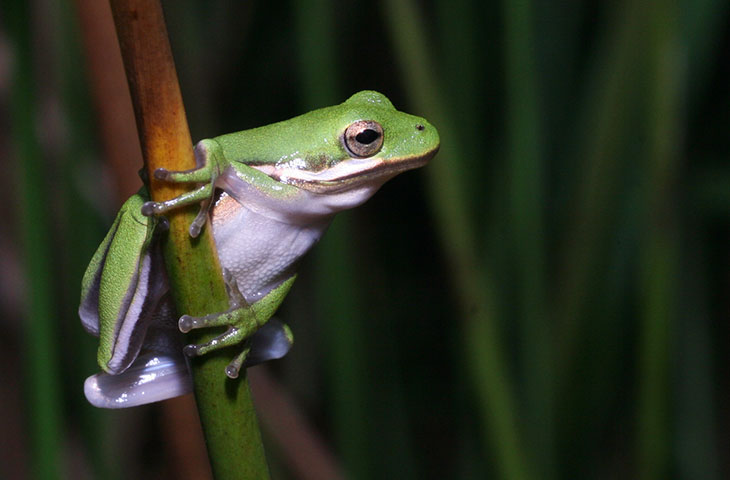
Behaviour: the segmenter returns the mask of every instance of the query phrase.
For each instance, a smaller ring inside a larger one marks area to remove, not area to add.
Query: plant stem
[[[524,340],[522,355],[526,399],[525,420],[535,453],[535,461],[543,479],[554,478],[553,467],[554,406],[552,337],[548,317],[544,314],[546,305],[545,258],[545,233],[543,213],[546,204],[543,181],[544,167],[537,72],[535,66],[535,44],[533,34],[533,1],[513,2],[508,0],[503,3],[505,31],[504,54],[507,94],[507,110],[509,201],[513,248],[519,284],[519,316],[522,326],[521,336]]]
[[[16,199],[18,198],[21,241],[25,274],[26,317],[23,322],[25,328],[23,349],[25,353],[22,360],[27,386],[26,418],[30,443],[33,478],[54,479],[59,477],[60,435],[62,424],[60,416],[61,386],[52,364],[59,360],[57,348],[58,315],[53,301],[51,244],[48,224],[47,169],[44,164],[35,126],[37,121],[36,111],[37,85],[34,72],[31,24],[31,8],[28,2],[3,2],[4,20],[15,48],[11,98],[12,137],[18,166]]]
[[[170,170],[187,170],[195,167],[191,141],[160,1],[152,0],[111,0],[112,8],[134,107],[142,150],[150,180],[150,193],[153,200],[161,202],[186,192],[186,187],[161,183],[154,179],[152,172],[161,166]],[[226,352],[217,352],[193,359],[192,366],[196,398],[214,476],[218,479],[267,479],[269,475],[246,376],[231,381],[224,375],[224,369],[230,359]],[[186,208],[169,214],[170,232],[164,247],[165,259],[173,297],[179,313],[200,315],[227,310],[228,301],[210,228],[205,228],[198,239],[190,239],[187,229],[195,215],[195,208]],[[196,343],[208,340],[211,334],[190,333],[189,340]]]
[[[648,122],[648,144],[645,186],[645,221],[639,261],[639,281],[641,324],[638,403],[637,448],[638,478],[646,480],[666,478],[670,472],[672,435],[670,421],[672,405],[667,401],[672,388],[670,384],[674,345],[673,333],[675,329],[680,258],[680,239],[677,220],[677,187],[679,139],[682,138],[680,116],[682,109],[681,94],[682,80],[685,74],[679,61],[678,6],[674,1],[655,0],[650,11],[663,13],[647,17],[647,63],[649,67],[647,104]]]
[[[531,469],[518,426],[512,382],[505,364],[503,346],[494,311],[495,307],[493,281],[488,272],[479,270],[475,233],[471,219],[470,206],[465,196],[465,182],[458,172],[465,156],[453,126],[458,123],[449,118],[432,68],[425,28],[414,2],[410,0],[391,0],[386,3],[386,19],[405,82],[408,86],[413,104],[438,126],[442,142],[439,158],[427,169],[432,211],[451,270],[450,275],[463,320],[462,331],[466,364],[476,391],[479,418],[497,453],[497,467],[501,478],[529,479]],[[492,455],[491,449],[485,449],[485,454]]]

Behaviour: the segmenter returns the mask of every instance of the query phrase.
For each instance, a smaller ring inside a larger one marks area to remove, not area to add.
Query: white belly
[[[248,209],[226,194],[222,194],[212,211],[213,231],[221,266],[229,271],[237,281],[238,286],[247,302],[253,303],[294,273],[297,261],[317,242],[330,223],[331,216],[327,216],[311,224],[295,225],[272,219]]]

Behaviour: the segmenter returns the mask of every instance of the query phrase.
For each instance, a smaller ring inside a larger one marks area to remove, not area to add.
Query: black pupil
[[[372,129],[366,129],[361,132],[357,134],[355,138],[358,143],[363,144],[369,144],[377,140],[380,135],[378,132]]]

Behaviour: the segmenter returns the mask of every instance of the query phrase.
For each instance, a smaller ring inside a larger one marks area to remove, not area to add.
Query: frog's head
[[[273,164],[257,166],[277,180],[317,194],[333,196],[351,196],[345,209],[365,200],[386,181],[399,173],[425,165],[437,153],[439,146],[439,136],[437,130],[423,118],[398,111],[384,95],[373,91],[363,91],[354,95],[342,104],[314,111],[290,121],[289,125],[296,125],[301,142],[296,149],[296,154],[281,158]]]

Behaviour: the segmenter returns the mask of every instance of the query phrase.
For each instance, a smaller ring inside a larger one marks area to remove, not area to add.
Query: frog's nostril
[[[421,131],[425,130],[425,126],[422,124],[417,124],[416,127],[417,130]]]

